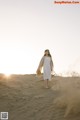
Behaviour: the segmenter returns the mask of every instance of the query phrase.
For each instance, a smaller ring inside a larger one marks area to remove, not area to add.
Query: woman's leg
[[[44,81],[45,87],[48,88],[49,88],[49,86],[48,83],[49,85],[48,81],[50,80],[47,79],[45,80]]]

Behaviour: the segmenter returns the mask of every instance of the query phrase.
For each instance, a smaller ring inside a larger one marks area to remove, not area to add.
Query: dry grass
[[[80,113],[80,79],[78,78],[71,78],[67,79],[66,77],[66,80],[61,80],[57,81],[54,87],[52,88],[58,91],[60,91],[60,95],[54,100],[54,105],[55,103],[56,107],[61,108],[65,108],[66,109],[64,117],[68,116],[71,112],[71,114],[76,114]]]

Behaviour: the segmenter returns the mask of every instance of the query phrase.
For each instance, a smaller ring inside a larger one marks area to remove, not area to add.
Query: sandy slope
[[[44,83],[43,85],[42,77],[36,77],[36,75],[13,75],[9,78],[8,79],[4,78],[1,78],[0,76],[0,112],[8,111],[9,113],[9,120],[80,120],[80,98],[79,96],[80,92],[80,78],[70,78],[54,77],[51,82],[51,88],[47,89],[44,88]]]

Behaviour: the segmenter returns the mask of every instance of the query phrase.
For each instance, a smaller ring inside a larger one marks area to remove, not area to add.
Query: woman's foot
[[[47,89],[50,87],[48,86],[44,87]]]

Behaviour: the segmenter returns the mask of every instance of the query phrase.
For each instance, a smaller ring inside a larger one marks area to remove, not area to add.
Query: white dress
[[[50,64],[51,58],[47,56],[44,57],[43,72],[43,76],[44,80],[48,80],[46,79],[51,80],[51,68]]]

